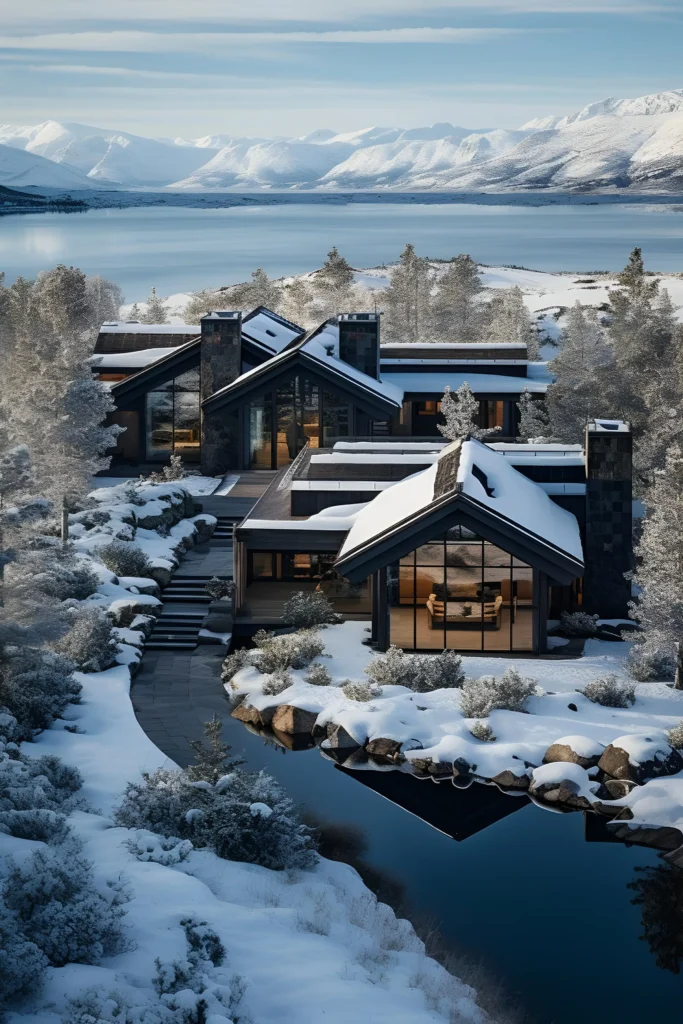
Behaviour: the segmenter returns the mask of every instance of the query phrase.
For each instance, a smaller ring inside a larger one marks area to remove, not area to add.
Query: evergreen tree
[[[313,326],[312,310],[313,296],[311,288],[307,281],[297,278],[284,287],[282,315],[297,325],[305,329]]]
[[[123,293],[117,285],[96,275],[86,279],[86,292],[93,320],[93,325],[99,330],[102,324],[108,321],[118,321],[120,308],[124,301]]]
[[[655,470],[663,468],[667,452],[675,443],[683,448],[683,327],[679,326],[675,329],[670,362],[652,367],[650,373],[645,375],[642,383],[640,399],[644,410],[644,428],[636,437],[634,449],[634,477],[639,490],[646,489],[652,482]]]
[[[190,298],[183,311],[184,322],[189,325],[198,325],[202,317],[212,311],[225,309],[226,296],[224,291],[205,289],[191,294]]]
[[[150,295],[148,298],[145,311],[140,318],[141,322],[147,324],[165,324],[169,322],[168,318],[166,305],[162,299],[156,295],[156,288],[152,287]]]
[[[323,266],[313,278],[314,303],[316,314],[320,319],[324,319],[352,311],[354,272],[347,260],[339,254],[337,248],[333,247],[328,254]]]
[[[683,688],[681,669],[683,662],[683,593],[679,582],[683,579],[683,452],[677,444],[667,451],[664,469],[656,472],[647,499],[647,514],[643,524],[642,536],[636,551],[636,568],[634,580],[639,590],[638,597],[631,607],[634,618],[641,623],[645,633],[645,648],[675,658],[677,665],[677,688]]]
[[[526,441],[540,444],[550,442],[550,435],[549,417],[543,399],[534,399],[526,387],[517,404],[520,414],[520,419],[518,431],[520,437]]]
[[[478,428],[476,421],[479,415],[480,405],[466,381],[453,393],[447,385],[440,403],[440,411],[445,420],[445,424],[438,424],[438,428],[441,434],[451,441],[461,439],[468,435],[478,438],[491,434],[491,430]]]
[[[425,259],[417,256],[413,245],[407,244],[401,255],[398,266],[393,270],[389,287],[384,292],[382,297],[386,319],[386,332],[391,340],[400,342],[423,341],[429,337],[431,329],[431,280],[429,262]]]
[[[488,307],[488,323],[485,329],[485,341],[495,343],[515,343],[526,346],[529,360],[538,358],[538,334],[530,314],[524,302],[523,294],[519,286],[497,290]]]
[[[214,713],[211,719],[203,724],[204,740],[194,740],[189,743],[195,755],[194,763],[186,769],[188,779],[192,782],[203,781],[215,785],[220,778],[244,763],[243,759],[230,756],[231,747],[221,740],[222,720]]]
[[[546,403],[550,419],[552,435],[564,443],[584,443],[586,423],[593,417],[611,415],[614,410],[612,396],[614,389],[615,370],[613,354],[605,339],[595,311],[578,303],[570,310],[560,352],[548,367],[555,378],[546,395]]]
[[[438,292],[432,301],[432,317],[435,340],[459,342],[473,342],[480,339],[483,325],[484,307],[477,300],[483,289],[477,264],[466,254],[461,254],[450,261],[446,271],[439,280]]]
[[[142,313],[139,306],[136,301],[132,306],[127,316],[127,321],[135,321],[140,322],[141,317]]]
[[[660,290],[659,280],[648,278],[645,273],[640,249],[634,249],[628,265],[618,278],[620,286],[610,292],[610,322],[609,339],[613,347],[617,367],[623,371],[625,377],[632,386],[632,394],[638,394],[645,376],[655,367],[670,363],[673,347],[673,338],[676,327],[675,309],[666,290]]]

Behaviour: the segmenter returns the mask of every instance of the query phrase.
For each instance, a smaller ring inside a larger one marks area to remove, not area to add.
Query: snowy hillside
[[[211,134],[198,138],[150,139],[124,132],[53,121],[30,127],[0,126],[0,143],[76,169],[95,181],[130,187],[153,186],[195,191],[277,187],[309,189],[380,189],[478,191],[537,190],[582,191],[624,189],[670,192],[683,188],[683,89],[631,99],[604,99],[565,116],[543,116],[530,120],[519,129],[467,129],[446,122],[411,129],[377,126],[339,134],[323,128],[295,138],[239,138],[224,134]]]
[[[91,184],[86,176],[74,167],[59,164],[40,156],[0,144],[0,185],[18,188],[33,186],[75,190],[91,187]]]

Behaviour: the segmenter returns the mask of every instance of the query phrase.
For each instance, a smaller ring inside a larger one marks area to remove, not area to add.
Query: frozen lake
[[[642,246],[649,270],[683,272],[683,206],[655,201],[644,203],[606,203],[574,198],[571,204],[531,205],[529,197],[511,197],[509,201],[488,197],[482,202],[439,202],[431,195],[428,201],[400,202],[384,201],[329,205],[302,200],[280,205],[204,209],[165,206],[90,210],[83,213],[42,213],[0,217],[0,266],[10,282],[20,275],[29,277],[60,262],[108,277],[121,285],[128,301],[144,300],[153,285],[163,295],[244,281],[254,268],[261,266],[272,276],[300,273],[320,266],[328,250],[335,244],[355,267],[370,267],[395,260],[406,242],[412,242],[421,255],[444,259],[465,251],[484,264],[514,264],[541,270],[593,271],[621,269],[634,245]]]

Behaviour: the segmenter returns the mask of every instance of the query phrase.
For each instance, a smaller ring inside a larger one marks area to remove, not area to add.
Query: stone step
[[[162,641],[155,641],[149,640],[146,646],[147,649],[156,650],[194,650],[197,645],[195,642],[188,642],[168,640]]]

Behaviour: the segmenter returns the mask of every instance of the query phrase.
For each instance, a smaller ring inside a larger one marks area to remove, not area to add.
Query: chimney
[[[631,583],[623,577],[633,566],[632,527],[632,437],[630,425],[622,421],[597,419],[587,424],[585,456],[586,460],[586,495],[585,570],[583,590],[583,606],[586,611],[599,614],[606,618],[628,618],[628,605],[631,595]]]
[[[359,370],[375,379],[379,379],[379,353],[380,313],[349,313],[338,316],[339,338],[339,358]]]
[[[202,402],[235,380],[241,373],[242,312],[214,311],[201,318],[200,372],[200,401]],[[212,412],[202,412],[201,447],[201,471],[208,475],[217,475],[239,465],[239,423],[238,414],[234,412],[225,414],[220,409]]]

